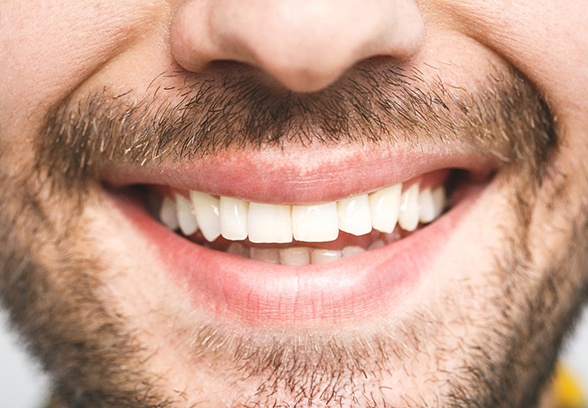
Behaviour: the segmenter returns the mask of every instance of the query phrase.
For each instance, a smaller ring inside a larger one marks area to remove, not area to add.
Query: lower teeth
[[[332,249],[335,243],[329,242],[330,249],[317,247],[297,246],[297,241],[290,244],[281,244],[276,247],[258,246],[247,241],[235,242],[227,241],[221,237],[213,242],[209,242],[198,232],[189,237],[181,233],[179,229],[175,229],[176,233],[190,240],[196,244],[214,250],[245,258],[277,265],[298,266],[327,263],[361,254],[367,251],[378,249],[399,240],[412,233],[397,227],[391,234],[385,234],[375,231],[360,237],[353,237],[349,235],[345,241],[349,244],[341,249]],[[421,229],[419,225],[415,230]]]
[[[226,252],[238,256],[268,263],[292,266],[301,266],[331,262],[343,258],[347,258],[364,253],[366,249],[356,246],[348,246],[340,250],[335,250],[305,247],[291,247],[282,249],[272,248],[266,248],[248,247],[240,243],[231,243]],[[373,247],[380,247],[384,245],[383,241],[376,241],[369,249]]]
[[[371,250],[376,250],[401,239],[410,234],[398,228],[390,234],[384,234],[375,232],[359,237],[348,235],[341,239],[346,243],[342,243],[338,249],[336,243],[330,242],[327,248],[304,246],[303,242],[296,242],[287,245],[283,244],[275,246],[262,246],[250,243],[248,241],[234,242],[227,241],[221,238],[213,243],[209,243],[198,234],[191,237],[191,241],[204,247],[240,257],[277,265],[300,266],[332,262],[344,258],[349,258]]]

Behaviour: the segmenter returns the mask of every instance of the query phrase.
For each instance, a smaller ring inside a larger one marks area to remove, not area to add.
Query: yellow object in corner
[[[567,368],[560,364],[556,370],[554,380],[554,390],[558,403],[558,408],[588,408],[587,402],[581,386],[577,379],[575,377]]]

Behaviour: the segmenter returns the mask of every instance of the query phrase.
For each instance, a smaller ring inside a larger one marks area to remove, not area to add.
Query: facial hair
[[[537,401],[539,389],[547,380],[563,337],[587,294],[586,276],[580,272],[586,262],[587,211],[577,211],[569,216],[570,245],[555,256],[548,270],[543,270],[531,290],[525,290],[526,279],[537,273],[528,244],[529,225],[542,189],[547,183],[557,192],[548,204],[556,208],[575,198],[577,186],[569,183],[552,168],[562,139],[546,105],[534,88],[516,72],[492,75],[471,92],[448,90],[441,81],[429,84],[416,73],[365,68],[324,91],[313,94],[297,94],[271,88],[247,76],[235,78],[219,75],[186,81],[181,87],[155,86],[149,96],[136,100],[129,94],[114,95],[107,90],[84,99],[68,100],[52,109],[41,132],[33,141],[35,163],[17,163],[19,171],[14,171],[15,159],[8,145],[3,152],[0,235],[6,244],[0,251],[0,296],[31,350],[54,377],[58,399],[70,407],[178,407],[184,405],[161,391],[158,380],[146,372],[142,347],[123,314],[115,314],[97,297],[104,266],[88,249],[95,246],[84,221],[83,210],[99,182],[101,171],[112,163],[123,162],[138,166],[154,161],[193,160],[228,149],[261,149],[271,146],[353,143],[377,143],[390,150],[400,143],[418,143],[425,138],[451,147],[462,143],[493,153],[503,164],[501,169],[518,223],[510,227],[503,254],[497,254],[496,275],[501,277],[500,296],[488,295],[485,303],[500,311],[492,327],[484,327],[486,337],[464,341],[463,364],[450,375],[448,391],[436,397],[456,407],[532,407]],[[193,331],[194,359],[221,360],[239,376],[258,379],[257,392],[234,402],[234,406],[258,407],[331,406],[393,407],[380,393],[361,386],[362,377],[380,378],[404,352],[387,336],[360,337],[350,343],[334,337],[329,343],[318,336],[277,337],[263,343],[241,338],[232,338],[219,327],[204,324]],[[430,339],[420,326],[408,324],[402,330],[403,345],[416,349]],[[422,321],[443,322],[434,312],[419,311]],[[421,401],[407,401],[405,406],[429,406],[435,402],[425,395]],[[491,351],[496,347],[505,358],[496,361]],[[464,324],[469,321],[467,311],[461,311]],[[291,396],[288,401],[275,397],[285,393]],[[442,356],[444,344],[434,346]]]

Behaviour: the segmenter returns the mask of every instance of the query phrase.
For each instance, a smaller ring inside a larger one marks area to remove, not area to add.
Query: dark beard
[[[42,135],[35,140],[36,167],[55,187],[66,189],[69,194],[81,194],[90,181],[98,179],[104,168],[117,162],[140,166],[167,161],[196,160],[201,157],[230,150],[302,147],[320,144],[335,148],[340,144],[377,145],[390,150],[404,143],[417,148],[424,142],[456,149],[471,148],[491,153],[508,167],[525,166],[534,173],[527,182],[537,183],[541,180],[556,140],[548,108],[534,89],[516,72],[493,72],[472,91],[447,88],[440,79],[428,83],[419,72],[406,73],[400,69],[365,65],[333,86],[313,94],[298,94],[265,86],[248,76],[221,72],[211,77],[180,80],[173,75],[164,75],[149,86],[156,89],[145,96],[134,96],[135,92],[112,94],[107,88],[82,100],[66,100],[49,113]]]
[[[503,162],[504,185],[512,192],[512,209],[517,212],[517,226],[509,226],[510,241],[504,243],[507,255],[496,262],[503,286],[500,297],[488,299],[502,314],[494,327],[486,327],[487,339],[463,340],[467,353],[460,370],[454,373],[449,395],[440,398],[451,401],[453,407],[534,407],[540,387],[547,381],[563,336],[586,297],[588,279],[580,272],[586,263],[588,228],[585,210],[569,215],[571,245],[554,256],[551,269],[541,274],[546,278],[525,292],[521,286],[535,267],[528,247],[530,222],[542,187],[557,191],[548,203],[552,208],[567,208],[566,202],[574,199],[576,186],[565,181],[549,163],[556,157],[557,136],[547,107],[532,87],[518,75],[490,79],[493,88],[473,94],[449,92],[441,84],[424,84],[421,80],[397,72],[386,72],[382,77],[368,72],[356,82],[350,81],[320,94],[299,96],[270,90],[247,78],[236,82],[204,82],[176,90],[183,97],[154,114],[159,105],[146,100],[127,102],[125,96],[94,95],[78,105],[71,100],[58,107],[48,117],[42,136],[35,139],[36,164],[20,163],[21,172],[2,166],[0,237],[6,244],[1,249],[0,295],[16,326],[28,340],[32,351],[55,378],[56,392],[69,407],[152,407],[183,406],[163,395],[156,385],[159,381],[143,371],[142,348],[123,317],[110,312],[94,293],[101,284],[101,262],[86,249],[93,247],[80,212],[91,196],[101,170],[114,160],[138,164],[149,160],[196,158],[230,148],[260,148],[285,142],[316,143],[313,138],[320,134],[319,143],[382,143],[393,148],[398,136],[408,138],[417,134],[452,145],[454,142],[464,142],[495,153]],[[360,384],[362,375],[378,376],[377,370],[391,369],[386,367],[388,353],[394,354],[398,348],[390,340],[369,339],[381,352],[371,356],[360,344],[331,349],[329,358],[325,358],[323,367],[308,363],[316,358],[316,344],[277,341],[267,346],[242,340],[217,352],[230,356],[233,367],[242,367],[242,375],[259,377],[259,391],[238,403],[247,407],[296,407],[313,400],[324,403],[324,395],[329,395],[332,406],[392,406],[359,386],[351,391],[334,379],[343,378]],[[218,328],[202,327],[196,332],[194,358],[216,358],[205,342],[222,344],[226,338]],[[291,402],[272,399],[276,391],[285,389],[293,396]],[[423,341],[424,334],[415,328],[406,328],[404,336]],[[495,348],[508,357],[496,362],[492,351]],[[407,401],[407,406],[427,406],[430,402]],[[369,373],[349,369],[364,363]],[[337,364],[337,357],[347,356],[346,365]],[[328,344],[320,352],[329,357]],[[9,162],[8,148],[4,153],[4,161]]]
[[[509,249],[505,258],[497,260],[502,296],[490,299],[502,316],[487,333],[487,337],[468,348],[471,353],[469,362],[462,367],[463,376],[471,380],[471,388],[465,390],[457,383],[453,390],[451,407],[477,407],[481,408],[500,407],[535,407],[550,381],[561,347],[576,324],[581,311],[588,299],[587,259],[586,250],[588,246],[588,221],[586,203],[581,206],[581,210],[569,219],[569,247],[552,254],[552,262],[545,270],[537,269],[533,261],[533,255],[528,247],[531,217],[536,199],[531,201],[515,188],[518,193],[513,192],[513,206],[518,212],[518,227],[520,234],[511,233],[504,246]],[[553,199],[547,204],[547,208],[561,208],[562,203],[578,202],[577,185],[566,183],[563,176],[547,190],[554,192]],[[506,352],[506,357],[500,360],[493,359],[493,353]],[[535,281],[535,286],[525,288],[523,282]],[[533,276],[539,270],[543,278],[540,282]],[[585,192],[588,185],[582,184],[582,188]]]

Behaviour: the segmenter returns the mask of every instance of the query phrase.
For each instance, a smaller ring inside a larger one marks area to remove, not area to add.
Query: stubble
[[[336,87],[317,94],[299,95],[268,89],[250,79],[198,81],[174,88],[156,87],[150,97],[134,100],[128,95],[112,95],[108,91],[55,107],[34,143],[36,163],[20,163],[20,173],[5,168],[18,160],[5,153],[2,178],[0,235],[6,244],[0,251],[2,268],[0,294],[15,324],[29,341],[29,347],[55,379],[57,395],[73,407],[182,407],[181,397],[164,395],[157,379],[145,372],[147,365],[142,344],[123,315],[113,313],[99,298],[103,265],[88,249],[96,246],[83,218],[83,206],[93,199],[102,170],[116,161],[134,165],[170,160],[193,160],[228,149],[256,149],[288,143],[302,144],[377,143],[385,148],[426,139],[451,147],[461,143],[492,152],[502,163],[501,172],[517,222],[509,227],[496,262],[500,296],[489,296],[481,303],[499,312],[492,327],[478,327],[486,336],[461,340],[461,364],[453,373],[432,373],[427,381],[439,383],[440,395],[406,399],[402,406],[430,406],[439,400],[456,407],[530,407],[537,402],[539,388],[547,381],[563,336],[586,297],[587,281],[581,272],[585,262],[587,227],[585,207],[570,214],[568,228],[571,245],[561,250],[548,267],[538,271],[529,242],[531,220],[538,203],[556,208],[577,200],[578,188],[588,189],[568,181],[553,167],[560,141],[548,108],[534,89],[516,73],[492,76],[476,91],[447,90],[440,81],[427,84],[418,74],[393,71],[375,74],[368,69]],[[382,387],[386,376],[398,370],[415,354],[432,353],[431,359],[452,353],[444,342],[443,316],[421,309],[403,326],[373,334],[340,337],[315,333],[259,339],[241,337],[212,324],[194,325],[190,342],[194,348],[191,359],[202,364],[216,362],[236,380],[255,384],[253,393],[235,398],[233,406],[264,407],[326,406],[341,407],[393,407]],[[454,320],[473,325],[467,311],[459,310]],[[544,203],[545,185],[558,193]]]

